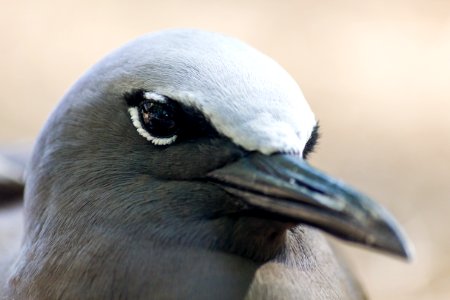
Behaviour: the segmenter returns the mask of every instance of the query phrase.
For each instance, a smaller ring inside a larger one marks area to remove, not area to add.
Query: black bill
[[[274,214],[290,222],[304,223],[321,229],[343,239],[387,252],[407,259],[411,258],[411,252],[407,240],[392,216],[382,207],[367,197],[339,181],[313,168],[304,160],[292,155],[278,154],[269,156],[257,153],[256,153],[209,173],[209,177],[229,192],[241,198],[251,206]]]

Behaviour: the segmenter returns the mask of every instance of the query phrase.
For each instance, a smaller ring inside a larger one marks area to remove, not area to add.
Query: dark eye
[[[154,101],[149,100],[145,100],[139,105],[138,110],[139,114],[142,124],[147,131],[153,136],[159,138],[169,138],[173,136],[177,133],[178,129],[176,119],[177,121],[177,108],[174,103],[165,103]]]
[[[167,145],[172,143],[176,140],[179,129],[179,125],[178,123],[180,112],[180,107],[176,102],[164,96],[155,93],[143,91],[138,91],[124,95],[129,107],[129,112],[133,123],[140,135],[141,135],[156,145]]]

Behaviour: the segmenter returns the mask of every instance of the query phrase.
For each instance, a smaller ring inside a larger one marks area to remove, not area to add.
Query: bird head
[[[313,168],[305,159],[317,141],[318,127],[315,117],[298,86],[291,76],[273,60],[242,42],[218,34],[194,30],[169,30],[141,37],[113,52],[90,69],[67,93],[48,121],[37,142],[27,177],[26,193],[27,237],[29,241],[62,234],[77,237],[88,231],[124,236],[131,241],[146,241],[221,250],[256,259],[267,259],[281,249],[287,233],[301,223],[316,227],[337,237],[404,257],[409,255],[407,242],[394,220],[385,210],[370,199],[341,182]]]

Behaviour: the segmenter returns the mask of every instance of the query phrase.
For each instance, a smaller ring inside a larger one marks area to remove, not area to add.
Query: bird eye
[[[133,124],[136,128],[139,134],[156,145],[167,145],[172,143],[176,140],[179,127],[177,123],[179,112],[178,104],[174,101],[164,96],[155,93],[142,91],[138,91],[130,94],[126,94],[125,98],[129,106],[128,112],[129,111]]]
[[[166,138],[171,137],[175,135],[177,131],[177,125],[175,120],[175,116],[176,112],[174,107],[166,103],[155,102],[148,100],[142,102],[139,106],[138,110],[141,122],[146,130],[155,137],[162,138]]]

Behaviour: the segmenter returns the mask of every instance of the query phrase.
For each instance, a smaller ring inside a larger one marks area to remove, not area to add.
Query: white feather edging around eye
[[[151,100],[162,103],[167,103],[167,101],[165,97],[159,94],[152,92],[147,92],[149,91],[145,92],[144,91],[143,97],[148,100]]]
[[[139,113],[137,107],[130,107],[128,110],[129,113],[133,124],[137,130],[138,133],[143,137],[154,144],[159,146],[172,144],[176,139],[178,135],[174,135],[170,137],[166,138],[161,138],[155,137],[149,134],[149,132],[144,129],[141,123],[141,121],[139,117]]]

